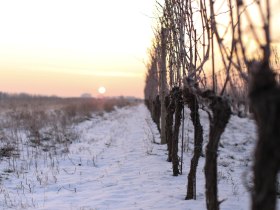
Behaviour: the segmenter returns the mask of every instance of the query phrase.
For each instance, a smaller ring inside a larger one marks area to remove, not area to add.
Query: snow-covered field
[[[79,137],[56,152],[42,151],[37,148],[26,149],[27,145],[23,143],[19,157],[3,158],[0,165],[1,176],[0,193],[0,203],[1,209],[42,209],[57,210],[61,209],[100,210],[141,210],[165,210],[169,209],[180,210],[201,210],[206,209],[205,204],[204,173],[203,169],[205,158],[200,158],[197,177],[197,200],[185,201],[187,178],[193,147],[193,130],[191,122],[188,116],[188,109],[185,113],[185,146],[183,175],[176,177],[172,177],[172,165],[166,161],[167,157],[166,145],[153,144],[153,141],[159,142],[159,134],[151,120],[150,116],[144,104],[136,106],[123,108],[103,115],[95,115],[87,121],[82,122],[73,128]],[[232,117],[222,138],[219,153],[219,198],[224,201],[221,205],[221,210],[243,210],[250,208],[250,195],[245,186],[250,186],[252,152],[255,144],[255,129],[253,121],[232,116]],[[201,116],[204,127],[204,136],[207,141],[209,123],[206,114],[202,111]]]

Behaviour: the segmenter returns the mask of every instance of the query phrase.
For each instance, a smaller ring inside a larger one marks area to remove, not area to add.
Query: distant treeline
[[[45,98],[52,99],[50,98],[57,99],[61,97],[56,96],[48,96],[38,95],[34,95],[26,93],[11,93],[1,92],[0,90],[0,99],[5,99],[18,98],[22,99],[27,98]]]
[[[91,112],[100,111],[112,111],[116,107],[121,107],[135,105],[143,100],[133,97],[125,97],[121,96],[117,97],[92,98],[76,97],[70,97],[66,98],[55,96],[51,96],[33,95],[25,93],[13,94],[2,92],[0,92],[0,113],[4,111],[13,110],[23,109],[28,110],[36,110],[42,111],[51,109],[54,110],[59,110],[64,109],[71,113],[75,115],[79,112],[84,112],[84,115],[90,115]]]
[[[0,91],[0,100],[3,99],[53,99],[57,100],[59,99],[63,100],[68,99],[68,100],[84,98],[82,99],[101,99],[90,96],[86,97],[83,95],[82,95],[79,97],[61,97],[54,95],[49,96],[43,95],[37,95],[25,93],[9,93]],[[122,99],[132,101],[141,101],[143,100],[136,97],[130,96],[116,96],[114,97],[106,97],[102,99]]]

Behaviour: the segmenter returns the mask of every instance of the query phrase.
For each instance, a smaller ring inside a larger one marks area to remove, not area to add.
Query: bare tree
[[[258,61],[255,60],[249,61],[246,56],[246,51],[242,36],[242,29],[240,26],[239,35],[239,44],[244,55],[243,59],[247,66],[249,73],[249,77],[242,76],[249,81],[249,94],[250,104],[258,129],[258,139],[255,151],[253,168],[254,176],[254,186],[252,192],[252,210],[276,209],[276,189],[277,177],[280,167],[280,157],[279,153],[280,145],[280,134],[279,130],[280,126],[280,89],[271,66],[271,36],[270,21],[271,17],[270,0],[265,1],[257,1],[256,4],[263,24],[262,31],[264,35],[264,41],[262,41],[250,16],[250,14],[246,9],[244,14],[254,40],[257,44],[259,50],[261,50],[262,54]],[[238,8],[239,11],[245,7],[241,3]]]
[[[153,47],[152,45],[152,47],[149,52],[149,63],[146,65],[148,70],[146,74],[146,83],[144,91],[145,101],[146,105],[150,111],[151,112],[151,116],[153,120],[156,124],[158,128],[159,131],[160,129],[160,105],[159,94],[159,90],[158,85],[159,87],[159,80],[157,64],[158,44],[155,40]]]
[[[186,84],[184,90],[183,94],[187,104],[191,111],[191,119],[193,123],[194,127],[194,152],[193,156],[191,160],[190,170],[188,176],[188,182],[186,200],[192,199],[196,199],[196,173],[199,160],[200,157],[202,153],[203,135],[203,128],[200,122],[199,107],[199,103],[195,94],[190,91],[190,88],[186,88],[187,86]]]
[[[166,134],[168,150],[168,156],[167,160],[168,162],[172,162],[172,154],[173,148],[172,150],[173,143],[172,145],[173,139],[173,125],[174,121],[173,117],[175,112],[175,102],[174,93],[175,89],[174,88],[170,91],[172,92],[166,97],[165,102],[166,107],[167,111],[166,124]]]

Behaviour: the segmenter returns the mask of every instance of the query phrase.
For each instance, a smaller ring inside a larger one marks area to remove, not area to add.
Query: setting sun
[[[99,86],[98,92],[103,95],[104,94],[106,93],[106,88],[102,86],[100,88]]]

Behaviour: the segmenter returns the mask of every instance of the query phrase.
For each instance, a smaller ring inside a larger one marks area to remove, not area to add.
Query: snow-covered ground
[[[68,151],[63,151],[52,153],[48,151],[35,152],[32,150],[23,152],[19,157],[1,160],[0,170],[5,172],[1,173],[0,196],[0,203],[1,209],[42,209],[57,210],[61,209],[86,210],[141,210],[159,210],[201,210],[206,209],[205,204],[204,173],[203,169],[205,158],[200,158],[197,177],[197,200],[185,201],[187,178],[193,147],[193,130],[191,122],[188,116],[188,109],[185,113],[185,127],[184,137],[185,141],[184,166],[183,175],[176,177],[172,177],[172,165],[166,161],[167,157],[166,145],[153,144],[153,141],[159,142],[159,135],[145,106],[141,105],[119,109],[113,112],[100,115],[95,115],[90,119],[79,124],[74,128],[79,135],[77,140],[66,146]],[[250,195],[244,185],[250,185],[250,172],[252,153],[255,142],[255,129],[253,121],[232,116],[232,117],[222,138],[219,153],[219,199],[226,199],[221,205],[222,210],[243,210],[250,208]],[[201,119],[205,130],[203,135],[207,141],[209,123],[205,113],[201,111]],[[34,154],[31,159],[27,159],[27,152]]]

